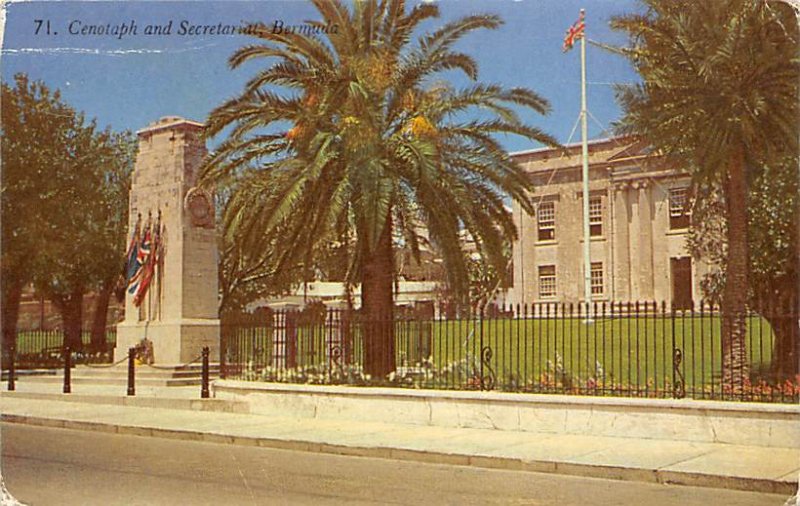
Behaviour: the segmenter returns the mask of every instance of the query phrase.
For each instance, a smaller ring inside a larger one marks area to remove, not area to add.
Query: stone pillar
[[[614,268],[611,274],[614,278],[614,292],[612,296],[612,301],[627,301],[631,299],[631,261],[629,227],[630,214],[628,204],[628,182],[614,184],[614,242],[613,246],[614,258]]]
[[[630,214],[628,234],[629,240],[629,278],[630,284],[629,301],[634,301],[641,298],[641,275],[640,277],[642,259],[641,256],[641,222],[639,184],[638,182],[632,182],[628,192],[630,207]]]
[[[197,171],[207,151],[202,136],[203,124],[177,117],[165,117],[138,132],[139,144],[130,193],[130,213],[129,238],[132,234],[139,214],[144,225],[150,217],[154,223],[160,211],[163,230],[163,260],[145,299],[139,308],[134,304],[133,295],[126,291],[125,318],[117,327],[117,357],[123,356],[129,347],[134,346],[146,337],[153,343],[154,357],[157,364],[175,365],[187,362],[198,356],[205,345],[210,347],[212,361],[219,361],[218,275],[213,195],[196,188]]]
[[[638,233],[639,251],[638,269],[640,281],[637,300],[653,300],[654,296],[653,255],[653,214],[651,194],[651,190],[649,181],[640,181],[638,184],[638,195],[639,229]]]
[[[526,296],[525,292],[526,276],[524,260],[525,258],[524,248],[528,239],[528,231],[524,221],[526,216],[516,199],[512,204],[512,214],[514,221],[518,228],[518,239],[512,243],[513,283],[510,292],[512,304],[519,304],[524,302]]]
[[[535,258],[535,245],[537,229],[534,218],[530,215],[515,201],[513,205],[513,215],[514,221],[518,228],[518,238],[513,244],[513,286],[511,293],[510,301],[513,305],[533,302],[537,297],[535,290],[537,282],[537,278]]]

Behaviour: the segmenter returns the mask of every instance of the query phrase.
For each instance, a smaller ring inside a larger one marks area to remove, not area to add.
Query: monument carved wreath
[[[214,224],[214,209],[212,196],[205,190],[195,187],[187,192],[184,203],[185,208],[188,212],[193,226],[207,228],[213,228]]]

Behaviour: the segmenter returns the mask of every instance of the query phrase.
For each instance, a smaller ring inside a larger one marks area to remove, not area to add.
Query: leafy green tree
[[[83,325],[83,303],[85,294],[93,288],[99,266],[98,261],[105,247],[101,240],[107,209],[103,204],[104,167],[110,157],[109,142],[110,132],[98,132],[94,123],[86,124],[83,116],[79,114],[70,130],[67,145],[50,176],[55,187],[51,196],[53,207],[41,214],[41,219],[50,224],[42,238],[42,247],[34,256],[33,281],[37,291],[52,301],[62,317],[65,343],[74,349],[82,348],[81,332]]]
[[[24,287],[33,280],[35,258],[40,250],[47,247],[47,238],[56,225],[47,218],[60,212],[56,197],[59,191],[58,181],[53,176],[61,166],[69,141],[75,118],[76,112],[62,101],[58,91],[51,91],[44,83],[30,80],[23,74],[16,74],[13,84],[2,82],[2,134],[1,143],[3,167],[2,174],[2,240],[0,268],[2,275],[2,321],[4,346],[8,346],[15,342],[21,295]]]
[[[98,301],[93,328],[93,341],[96,347],[105,347],[105,317],[111,292],[121,272],[127,221],[127,190],[133,157],[133,138],[129,133],[117,135],[101,130],[62,101],[58,91],[52,92],[42,82],[32,82],[23,74],[15,76],[15,88],[4,82],[2,89],[3,221],[2,233],[3,317],[4,341],[9,344],[15,339],[20,296],[25,285],[32,282],[39,293],[50,299],[61,314],[65,336],[65,343],[76,349],[82,346],[83,296],[90,290],[98,290]]]
[[[254,32],[260,43],[239,49],[229,60],[233,68],[256,59],[272,60],[248,82],[242,94],[215,108],[207,122],[208,135],[228,135],[207,162],[202,179],[208,185],[235,178],[240,181],[229,205],[233,236],[249,254],[271,247],[276,273],[309,260],[317,245],[336,239],[340,225],[352,227],[355,240],[346,281],[361,284],[361,306],[366,318],[365,372],[379,378],[394,370],[393,303],[395,236],[401,237],[414,251],[419,249],[419,231],[424,224],[444,260],[451,286],[460,297],[468,297],[467,261],[459,239],[459,229],[466,229],[489,264],[504,265],[503,246],[516,237],[516,228],[502,201],[507,196],[517,199],[528,212],[533,211],[527,192],[531,184],[495,139],[494,134],[514,134],[554,146],[555,139],[520,120],[515,108],[547,113],[548,103],[531,90],[478,83],[456,90],[441,72],[459,71],[475,82],[479,74],[474,58],[454,48],[455,43],[473,30],[498,28],[502,21],[494,15],[473,15],[450,23],[411,42],[421,22],[439,15],[438,5],[423,2],[407,11],[404,0],[356,2],[351,10],[336,1],[313,0],[321,19],[308,23],[314,27],[335,27],[317,34],[277,33],[266,27]]]
[[[723,384],[735,392],[749,372],[745,347],[747,295],[750,286],[748,228],[749,200],[748,179],[754,167],[768,165],[783,156],[796,153],[798,144],[798,33],[794,11],[785,3],[759,0],[723,0],[712,2],[643,0],[645,12],[613,18],[611,26],[630,35],[630,46],[625,52],[643,80],[641,85],[618,88],[618,98],[626,113],[619,131],[643,136],[662,154],[691,170],[696,188],[720,187],[726,219],[725,284],[722,295],[723,339]]]
[[[96,294],[91,331],[92,348],[99,351],[104,350],[107,343],[106,334],[108,307],[116,290],[118,301],[124,300],[124,277],[122,272],[128,237],[128,197],[137,144],[136,138],[130,131],[104,137],[103,156],[99,161],[98,168],[101,172],[98,200],[93,203],[94,218],[88,225],[93,237],[91,241],[93,245],[93,268],[89,280]]]
[[[469,267],[470,279],[470,306],[476,311],[485,311],[493,301],[498,292],[507,282],[508,268],[500,271],[493,266],[487,264],[478,259],[470,259]]]
[[[750,305],[759,311],[768,319],[775,334],[775,345],[772,356],[772,374],[777,380],[798,375],[798,350],[800,343],[796,321],[797,305],[800,295],[800,242],[798,238],[798,225],[800,221],[800,173],[797,169],[799,161],[796,157],[789,157],[774,165],[753,169],[749,189],[749,203],[748,230],[750,245],[749,267],[751,276]],[[693,256],[710,263],[714,267],[701,281],[704,297],[714,301],[720,301],[725,283],[724,263],[726,256],[726,219],[720,189],[712,186],[696,197],[692,212],[692,223],[689,236],[689,248]]]

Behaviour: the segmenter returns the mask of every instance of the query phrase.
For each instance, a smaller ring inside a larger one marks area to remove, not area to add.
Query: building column
[[[641,235],[640,237],[641,222],[639,185],[638,181],[630,184],[630,191],[628,192],[630,207],[629,229],[628,229],[630,260],[628,267],[629,286],[630,290],[628,296],[629,301],[634,301],[641,297],[641,287],[640,264],[642,263],[641,252]]]
[[[652,193],[649,181],[640,181],[638,184],[638,197],[639,227],[638,234],[640,246],[639,247],[639,261],[635,267],[638,270],[640,279],[640,290],[637,296],[637,300],[653,300],[654,296],[653,242],[653,230]]]
[[[629,228],[630,212],[628,206],[628,192],[629,186],[628,182],[616,183],[613,187],[614,208],[613,224],[612,222],[614,236],[612,245],[613,251],[613,266],[609,271],[613,278],[613,291],[610,298],[615,301],[626,301],[631,299],[631,280],[630,275],[631,261]]]
[[[513,207],[513,215],[514,221],[518,228],[518,237],[513,246],[513,285],[511,300],[511,304],[520,304],[531,303],[536,300],[536,261],[535,254],[536,226],[534,218],[525,211],[516,201]]]
[[[525,271],[526,267],[524,249],[526,245],[527,237],[527,228],[525,222],[526,215],[520,205],[514,200],[513,207],[513,219],[518,228],[518,238],[513,244],[513,255],[512,259],[513,263],[513,275],[512,304],[523,304],[526,296],[525,291],[526,280]]]

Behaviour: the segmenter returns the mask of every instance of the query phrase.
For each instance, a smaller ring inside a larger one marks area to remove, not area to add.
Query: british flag
[[[563,52],[569,51],[573,46],[576,41],[584,37],[585,25],[585,11],[581,8],[579,19],[567,30],[562,48]]]
[[[138,246],[135,259],[133,263],[133,272],[128,281],[128,293],[135,294],[139,291],[140,285],[151,251],[151,234],[150,225],[148,224],[145,229],[140,242]]]
[[[134,297],[134,305],[138,307],[141,305],[149,289],[154,276],[160,254],[160,247],[161,227],[160,216],[157,223],[152,229],[150,233],[150,240],[148,244],[147,257],[143,259],[143,263],[136,293]]]
[[[141,214],[139,215],[131,239],[126,255],[126,259],[124,273],[127,287],[129,288],[138,269],[138,265],[137,261],[140,242]]]

